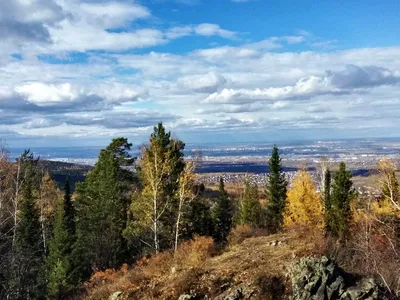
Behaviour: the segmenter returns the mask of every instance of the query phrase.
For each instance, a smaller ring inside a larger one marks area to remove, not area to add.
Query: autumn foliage
[[[309,173],[305,170],[300,170],[293,181],[292,185],[288,191],[284,217],[284,222],[285,226],[291,226],[295,224],[304,226],[319,230],[323,230],[323,207],[321,197],[319,193],[317,193],[315,185]]]

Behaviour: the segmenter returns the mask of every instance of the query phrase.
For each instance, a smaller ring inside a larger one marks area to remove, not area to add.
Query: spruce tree
[[[323,195],[324,199],[325,217],[325,223],[326,231],[330,233],[330,221],[329,219],[330,215],[329,213],[331,209],[331,172],[328,168],[325,172],[324,181],[324,188]]]
[[[12,266],[13,269],[11,281],[12,299],[42,299],[45,297],[44,276],[44,250],[42,246],[42,235],[38,209],[36,205],[35,199],[36,182],[38,173],[36,167],[38,160],[34,158],[33,154],[26,150],[19,160],[23,176],[22,194],[19,223],[17,224],[14,247],[14,260]]]
[[[271,232],[275,232],[279,231],[283,224],[283,214],[285,206],[287,187],[287,182],[284,174],[282,171],[281,159],[279,155],[278,147],[274,146],[269,162],[269,171],[267,183],[267,194],[269,202],[267,209],[268,226]]]
[[[217,204],[215,208],[214,219],[215,224],[214,227],[214,238],[217,243],[225,243],[232,227],[234,210],[233,205],[225,189],[224,184],[223,178],[221,176],[219,186],[219,198]]]
[[[331,200],[331,205],[328,211],[329,228],[332,235],[336,237],[341,238],[347,234],[349,226],[351,215],[350,207],[350,203],[354,195],[354,190],[352,186],[353,184],[351,179],[352,175],[350,171],[346,170],[346,166],[344,162],[341,162],[338,171],[334,172],[333,179],[332,191]]]
[[[71,273],[72,268],[71,261],[71,256],[75,240],[75,210],[71,199],[71,195],[69,179],[67,179],[64,188],[64,200],[57,202],[55,221],[53,231],[53,236],[49,246],[49,256],[47,257],[48,279],[48,299],[62,299],[73,286],[73,283]]]

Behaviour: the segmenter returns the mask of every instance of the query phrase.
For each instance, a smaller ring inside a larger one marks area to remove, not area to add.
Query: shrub
[[[241,243],[246,239],[252,237],[264,236],[269,234],[267,230],[266,229],[254,227],[250,225],[246,224],[244,225],[239,225],[234,228],[230,233],[228,237],[229,246],[230,245],[236,245]]]

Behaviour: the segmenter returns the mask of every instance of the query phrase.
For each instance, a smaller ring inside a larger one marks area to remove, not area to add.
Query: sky
[[[15,147],[104,145],[117,136],[128,137],[135,145],[144,142],[160,120],[177,137],[189,143],[278,141],[282,140],[385,137],[400,137],[400,0],[277,1],[273,0],[13,0],[0,2],[0,139]]]

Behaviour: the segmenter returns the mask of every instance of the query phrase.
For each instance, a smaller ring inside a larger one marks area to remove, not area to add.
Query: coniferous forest
[[[400,267],[400,212],[399,189],[394,162],[382,158],[377,167],[377,183],[381,192],[380,199],[371,199],[357,193],[353,186],[352,175],[343,162],[338,167],[322,164],[319,172],[321,180],[315,181],[306,168],[300,168],[291,184],[282,171],[282,162],[277,146],[272,149],[266,186],[259,186],[246,179],[234,192],[229,191],[222,178],[213,190],[197,182],[196,168],[201,159],[185,160],[183,153],[185,144],[171,135],[160,122],[154,129],[147,144],[142,148],[140,157],[131,157],[130,152],[132,145],[125,137],[116,138],[99,154],[98,161],[82,182],[77,183],[73,192],[69,179],[60,190],[49,173],[40,167],[38,158],[27,149],[16,161],[9,161],[6,149],[1,152],[0,168],[0,299],[84,299],[88,293],[88,283],[97,273],[132,266],[163,253],[176,253],[180,246],[199,237],[210,237],[217,254],[226,250],[245,232],[246,237],[277,234],[291,231],[302,232],[316,239],[325,255],[339,259],[350,267],[361,264],[360,273],[376,274],[394,295],[400,291],[399,275]]]

